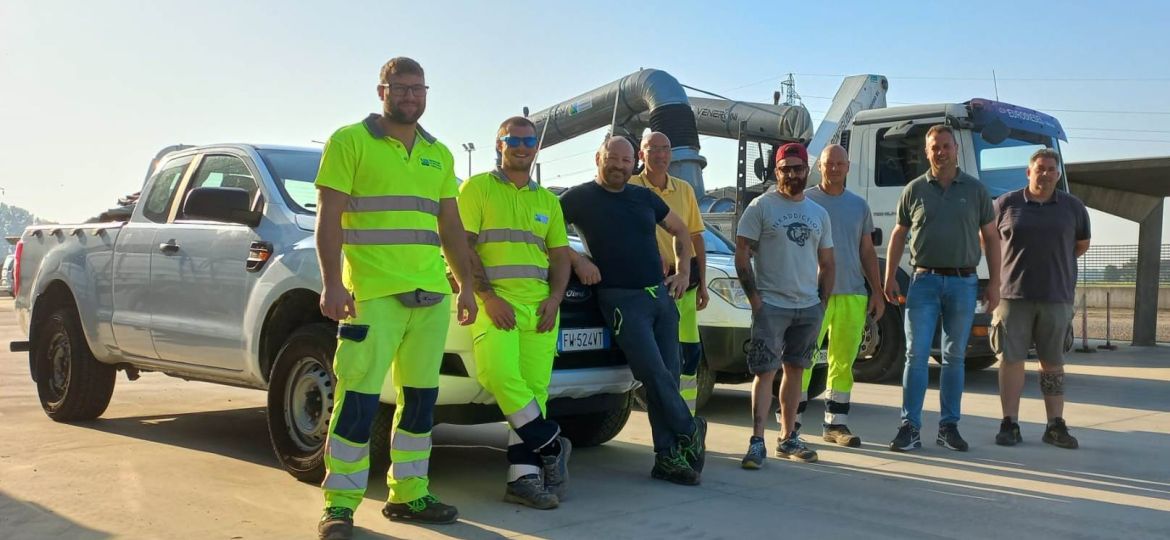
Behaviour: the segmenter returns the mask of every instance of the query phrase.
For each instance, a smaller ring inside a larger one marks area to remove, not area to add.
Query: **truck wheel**
[[[995,356],[982,356],[978,357],[965,358],[964,366],[966,371],[976,371],[985,369],[995,364],[999,359]]]
[[[901,376],[905,360],[905,338],[901,310],[896,306],[887,303],[883,317],[876,322],[868,316],[858,357],[855,361],[853,371],[855,380],[861,382],[882,382],[896,379]]]
[[[696,410],[702,409],[709,400],[713,392],[715,381],[715,373],[708,367],[704,351],[696,372],[696,378],[698,385],[698,395],[696,401]],[[648,409],[645,394],[645,388],[640,386],[633,391],[633,396],[634,404],[640,409],[644,411]]]
[[[553,418],[560,426],[563,435],[571,440],[574,447],[580,448],[598,446],[611,440],[623,429],[630,415],[632,399],[628,394],[623,406],[611,410],[594,413],[560,416]]]
[[[37,390],[42,407],[51,419],[61,422],[91,420],[101,415],[107,409],[114,388],[116,371],[112,366],[98,362],[90,350],[73,305],[69,304],[59,307],[44,319],[34,331],[37,338],[32,350],[34,368],[37,372]]]
[[[370,456],[369,460],[371,477],[383,475],[389,468],[391,463],[390,454],[390,441],[396,405],[380,403],[372,425],[370,439]]]
[[[327,323],[314,323],[299,328],[290,336],[278,354],[273,365],[269,382],[267,415],[270,438],[277,457],[284,469],[300,481],[318,483],[325,477],[324,449],[328,434],[328,426],[333,409],[335,382],[332,366],[336,344],[335,331]]]

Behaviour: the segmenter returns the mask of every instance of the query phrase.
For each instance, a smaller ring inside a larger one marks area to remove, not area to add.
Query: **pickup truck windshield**
[[[276,183],[282,191],[286,201],[293,210],[299,213],[316,213],[317,195],[314,183],[322,153],[315,150],[276,149],[257,150],[273,176]]]
[[[1043,148],[1054,148],[1055,140],[1046,136],[1013,131],[1012,136],[997,144],[992,144],[977,135],[974,139],[980,180],[987,188],[990,194],[994,198],[1008,192],[1024,188],[1028,183],[1026,172],[1030,156],[1036,151]],[[1060,182],[1057,189],[1065,189],[1064,182]]]

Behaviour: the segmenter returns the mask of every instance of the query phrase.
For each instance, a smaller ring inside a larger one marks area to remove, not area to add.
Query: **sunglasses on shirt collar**
[[[527,148],[534,148],[538,142],[538,138],[534,136],[523,137],[507,135],[499,137],[499,140],[505,142],[509,148],[517,148],[522,144]]]

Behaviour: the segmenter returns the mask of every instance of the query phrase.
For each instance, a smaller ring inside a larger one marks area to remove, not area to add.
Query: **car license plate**
[[[569,352],[606,349],[609,345],[609,335],[604,328],[573,328],[571,329],[561,329],[557,348],[558,352]]]

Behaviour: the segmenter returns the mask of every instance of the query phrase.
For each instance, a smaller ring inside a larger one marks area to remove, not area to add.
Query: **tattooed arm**
[[[751,305],[753,312],[762,306],[762,300],[760,296],[750,258],[758,251],[759,245],[758,241],[742,236],[736,236],[735,266],[740,283]]]

